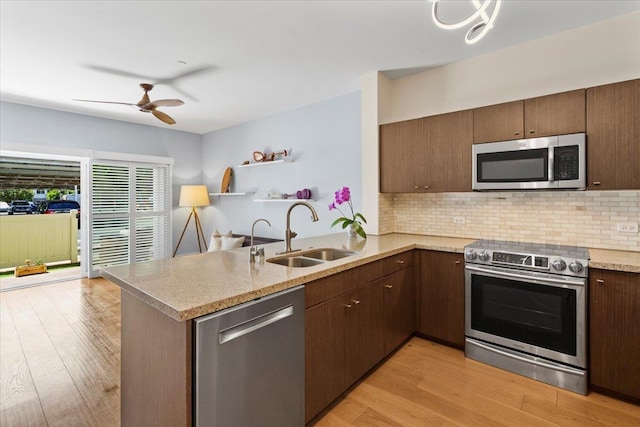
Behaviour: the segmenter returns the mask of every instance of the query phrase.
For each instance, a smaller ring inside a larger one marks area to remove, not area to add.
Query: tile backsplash
[[[503,240],[583,246],[596,248],[640,251],[640,234],[617,232],[617,222],[640,222],[640,191],[629,191],[505,192],[489,192],[380,195],[380,234],[391,232],[444,236]]]

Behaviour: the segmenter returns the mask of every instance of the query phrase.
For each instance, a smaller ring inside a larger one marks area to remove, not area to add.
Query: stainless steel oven
[[[468,357],[586,395],[587,354],[586,337],[587,279],[588,253],[586,249],[553,245],[536,245],[510,242],[488,241],[479,241],[465,248],[465,352]]]

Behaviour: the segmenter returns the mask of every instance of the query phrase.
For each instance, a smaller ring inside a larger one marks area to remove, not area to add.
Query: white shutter
[[[91,176],[92,180],[91,209],[92,220],[91,225],[91,270],[97,270],[98,268],[129,263],[130,256],[130,200],[131,196],[130,187],[130,169],[129,165],[107,164],[93,164]]]
[[[169,176],[169,167],[165,165],[114,162],[112,163],[93,163],[91,171],[91,210],[90,214],[91,234],[90,271],[96,274],[98,268],[165,258],[169,256],[169,191],[170,187]]]
[[[168,166],[137,166],[135,170],[136,205],[135,214],[136,218],[135,247],[135,262],[140,262],[165,258],[169,256],[169,211],[168,207],[169,181]]]

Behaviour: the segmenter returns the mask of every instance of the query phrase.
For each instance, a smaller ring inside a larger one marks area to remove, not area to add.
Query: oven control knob
[[[472,249],[466,251],[465,255],[467,260],[474,260],[477,256],[476,252]]]
[[[481,251],[479,255],[478,256],[481,261],[487,261],[490,259],[490,255],[489,252],[485,251]]]
[[[566,266],[566,265],[565,261],[561,259],[556,259],[552,264],[552,265],[556,271],[561,271],[565,270]]]
[[[574,273],[579,273],[583,270],[583,266],[580,262],[576,260],[569,265],[569,269]]]

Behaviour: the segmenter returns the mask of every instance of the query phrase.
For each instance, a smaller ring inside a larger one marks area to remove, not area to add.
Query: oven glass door
[[[476,274],[471,274],[471,299],[470,322],[471,329],[493,335],[574,356],[577,356],[576,319],[577,296],[575,289],[543,285]]]

